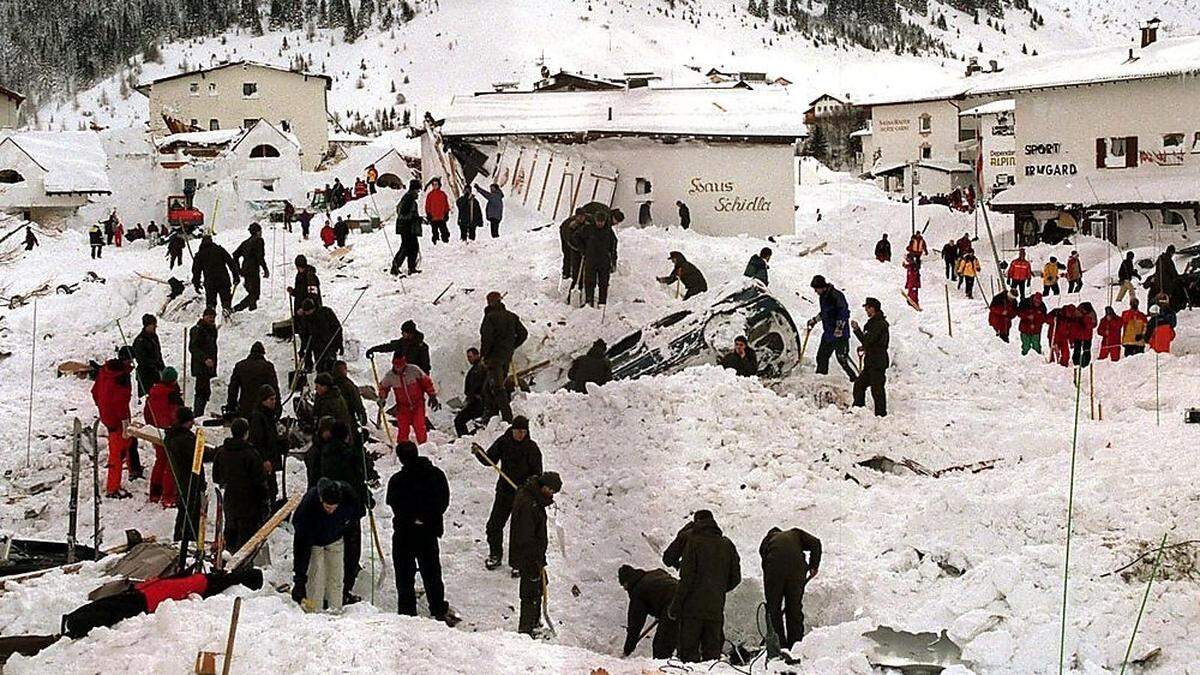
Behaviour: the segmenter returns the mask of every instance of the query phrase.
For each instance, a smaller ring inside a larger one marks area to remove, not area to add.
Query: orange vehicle
[[[173,227],[182,227],[189,231],[204,225],[204,216],[202,212],[190,204],[186,196],[180,195],[167,197],[167,223]]]

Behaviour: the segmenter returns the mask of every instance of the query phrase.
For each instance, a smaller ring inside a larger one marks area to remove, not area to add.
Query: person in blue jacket
[[[817,364],[816,373],[821,374],[828,374],[830,356],[834,355],[852,383],[858,375],[849,357],[849,308],[845,296],[821,275],[815,275],[810,284],[819,297],[819,315],[809,320],[807,325],[810,330],[820,321],[823,330],[816,358]]]
[[[490,230],[492,238],[498,238],[500,224],[503,218],[504,202],[504,194],[496,183],[492,183],[489,190],[485,190],[479,186],[475,186],[476,191],[485,198],[486,202],[485,211],[485,216],[490,225]]]
[[[294,578],[292,597],[308,612],[318,612],[324,609],[334,613],[340,612],[350,590],[344,588],[344,537],[351,528],[359,528],[364,512],[351,487],[339,481],[322,478],[303,497],[292,518],[294,529]]]

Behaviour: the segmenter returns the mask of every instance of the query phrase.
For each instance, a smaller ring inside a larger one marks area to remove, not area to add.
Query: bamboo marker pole
[[[1096,420],[1096,416],[1094,388],[1095,381],[1094,376],[1094,364],[1089,364],[1089,397],[1090,419]]]
[[[1068,589],[1070,562],[1070,555],[1073,519],[1073,500],[1078,438],[1080,394],[1081,386],[1081,376],[1080,367],[1075,367],[1075,383],[1076,389],[1073,432],[1071,449],[1068,500],[1068,508],[1066,530],[1066,541],[1064,567],[1064,577],[1062,591],[1062,607],[1060,637],[1059,668],[1059,675],[1064,672],[1065,645],[1068,603]]]
[[[949,337],[953,337],[952,318],[949,297],[949,285],[944,286],[947,315],[947,325]]]
[[[1155,559],[1151,575],[1148,581],[1131,636],[1122,664],[1120,674],[1124,674],[1129,660],[1136,637],[1137,632],[1146,606],[1153,582],[1160,568],[1161,559],[1165,546],[1168,534],[1164,533],[1159,546]]]

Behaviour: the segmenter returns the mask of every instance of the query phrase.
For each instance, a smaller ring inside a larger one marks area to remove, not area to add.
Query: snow
[[[1021,183],[1000,193],[991,201],[995,207],[1031,204],[1051,204],[1058,205],[1077,204],[1083,206],[1133,204],[1165,205],[1194,203],[1197,199],[1195,186],[1174,176],[1124,177],[1105,176],[1104,180],[1094,181],[1086,179],[1060,183]]]
[[[974,107],[970,108],[959,113],[960,117],[989,115],[1015,111],[1015,99],[1002,99]]]
[[[154,140],[155,146],[161,148],[174,145],[203,146],[227,145],[240,138],[244,132],[240,127],[224,129],[171,134]]]
[[[807,134],[803,120],[804,100],[782,89],[752,90],[701,88],[673,89],[646,87],[611,91],[496,93],[454,97],[441,130],[445,136],[545,135],[563,133],[622,133],[668,135],[776,137],[801,138]]]
[[[347,324],[348,337],[364,346],[396,335],[400,321],[414,317],[432,347],[434,378],[447,401],[461,392],[464,349],[476,343],[483,293],[500,289],[531,331],[516,367],[581,352],[598,336],[611,341],[681,306],[652,276],[666,272],[666,251],[681,250],[704,271],[713,289],[739,279],[747,257],[766,244],[775,248],[770,288],[799,322],[817,313],[808,280],[819,272],[847,291],[856,319],[864,296],[879,297],[893,325],[888,419],[843,409],[849,386],[841,375],[813,375],[811,362],[784,381],[767,386],[706,365],[672,376],[609,384],[586,395],[541,390],[516,397],[515,410],[529,416],[549,468],[562,472],[566,485],[552,510],[549,607],[560,633],[550,646],[513,635],[516,582],[483,569],[483,529],[496,478],[469,456],[470,441],[487,443],[504,429],[499,420],[470,439],[454,440],[447,409],[432,415],[439,429],[423,449],[451,478],[452,502],[442,547],[449,600],[467,620],[457,629],[397,616],[390,569],[374,600],[337,618],[305,615],[270,588],[181,603],[7,665],[10,672],[83,672],[101,658],[112,670],[172,671],[188,665],[197,649],[220,649],[233,595],[246,595],[236,660],[244,671],[583,672],[639,673],[651,663],[618,659],[626,599],[614,578],[619,563],[656,567],[656,554],[641,533],[662,546],[695,508],[709,507],[742,554],[744,582],[729,596],[727,630],[732,641],[758,642],[753,619],[763,589],[755,550],[767,527],[799,525],[823,538],[827,555],[805,601],[811,632],[797,649],[803,673],[869,673],[870,644],[861,634],[883,624],[908,631],[949,631],[974,674],[1056,671],[1068,467],[1075,397],[1070,372],[997,341],[987,326],[984,304],[950,288],[955,337],[948,337],[937,263],[925,266],[924,313],[911,312],[898,297],[904,271],[874,262],[870,251],[880,229],[901,247],[908,234],[909,205],[890,201],[870,184],[820,170],[798,189],[797,233],[771,242],[656,229],[622,229],[621,256],[606,313],[566,307],[558,284],[558,233],[515,204],[506,215],[502,239],[424,248],[424,273],[396,283],[383,272],[390,255],[383,231],[351,237],[350,259],[334,266],[317,242],[267,228],[273,273],[256,314],[238,315],[221,327],[222,361],[212,400],[222,402],[228,370],[287,308],[283,292],[292,255],[304,252],[319,268],[328,302],[343,316],[362,294]],[[1200,323],[1185,312],[1174,354],[1160,357],[1161,425],[1155,425],[1155,359],[1144,357],[1097,365],[1093,374],[1104,421],[1089,419],[1086,376],[1079,437],[1067,652],[1080,673],[1118,669],[1144,586],[1104,574],[1128,562],[1173,527],[1172,541],[1194,538],[1197,428],[1180,423],[1198,391],[1191,378],[1200,352]],[[43,246],[6,265],[6,295],[46,282],[76,282],[90,268],[108,281],[40,299],[32,463],[24,467],[24,431],[33,307],[11,310],[0,346],[16,353],[0,363],[0,419],[1,492],[12,505],[0,514],[5,531],[56,539],[64,536],[66,482],[33,496],[19,486],[64,476],[69,418],[94,416],[86,382],[48,375],[59,360],[106,355],[120,342],[114,319],[130,332],[143,312],[158,312],[166,289],[134,275],[170,276],[160,252],[136,243],[89,262],[82,232],[40,233]],[[1182,672],[1200,658],[1200,590],[1172,571],[1153,590],[1134,655],[1161,645],[1161,672]],[[90,565],[77,575],[53,574],[0,593],[0,633],[48,632],[104,578]],[[134,482],[135,500],[102,503],[107,544],[130,525],[160,537],[169,535],[173,514],[144,502],[145,483]],[[933,469],[998,458],[992,470],[933,478],[877,474],[856,464],[877,454],[915,460]],[[1119,254],[1098,240],[1081,239],[1088,299],[1103,306],[1102,279]],[[916,207],[932,247],[973,228],[972,218],[930,205]],[[168,310],[159,321],[168,363],[180,363],[182,331],[195,320],[195,310]],[[290,539],[284,531],[273,536],[269,581],[290,581]],[[292,357],[289,344],[267,340],[268,356],[285,370]],[[376,514],[385,548],[390,540],[391,515],[381,499]],[[370,554],[365,549],[358,593],[370,596]],[[1031,248],[1033,260],[1065,255],[1070,246]],[[369,363],[352,360],[351,377],[370,383]],[[231,248],[245,235],[224,229],[216,240]],[[288,486],[303,485],[302,469],[293,461]],[[89,507],[81,509],[81,535],[91,536]],[[385,478],[398,468],[390,456],[378,464]],[[936,560],[966,571],[956,578],[941,571]],[[825,253],[795,255],[824,241]],[[389,649],[365,649],[387,634]],[[437,307],[430,301],[452,283]]]
[[[19,147],[47,172],[43,180],[44,191],[48,194],[79,193],[110,193],[111,189],[107,174],[107,156],[96,133],[80,131],[66,132],[20,131],[9,133],[0,133],[0,142],[9,142]]]

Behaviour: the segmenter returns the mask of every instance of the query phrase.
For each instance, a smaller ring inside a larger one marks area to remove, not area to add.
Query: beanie
[[[826,288],[828,284],[825,278],[821,275],[816,275],[812,278],[810,286],[815,289]]]
[[[117,355],[118,359],[123,360],[133,360],[134,358],[132,350],[129,346],[123,346],[117,349]]]
[[[256,341],[250,348],[250,355],[265,355],[265,347],[260,341]]]
[[[157,321],[156,317],[152,314],[144,314],[142,318],[142,325],[145,326],[156,325]]]
[[[513,418],[511,425],[512,429],[518,429],[528,431],[529,429],[529,421],[527,417],[523,416],[517,416]]]
[[[160,379],[165,382],[170,383],[178,382],[178,371],[173,367],[168,366],[161,371]]]
[[[563,484],[560,476],[557,472],[549,471],[541,473],[538,479],[540,485],[550,488],[552,491],[557,492],[561,491]]]
[[[245,437],[249,429],[249,422],[244,418],[238,417],[233,419],[230,426],[230,430],[232,437],[240,439]]]

